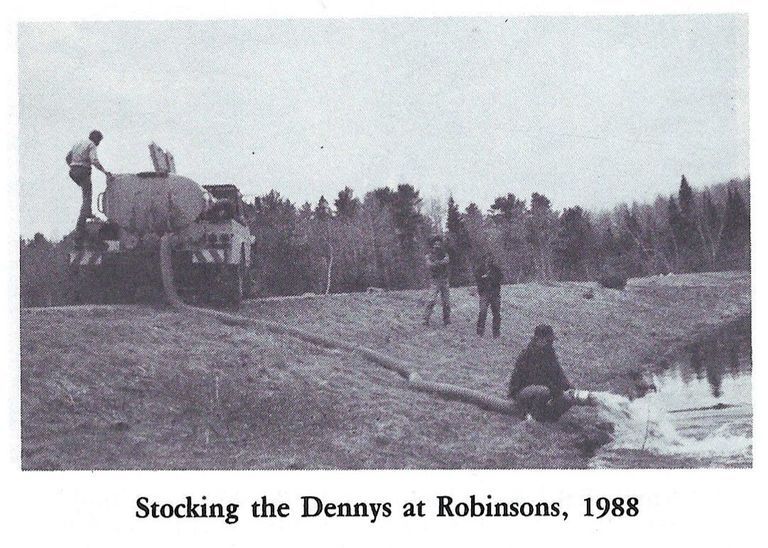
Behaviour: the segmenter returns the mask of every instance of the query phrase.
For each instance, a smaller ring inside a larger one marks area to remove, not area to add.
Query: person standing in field
[[[92,210],[92,182],[91,178],[92,166],[104,173],[108,178],[112,175],[104,169],[99,161],[96,150],[103,137],[102,133],[94,129],[90,134],[88,140],[84,140],[75,144],[66,156],[66,161],[69,168],[69,176],[82,190],[82,204],[76,226],[77,231],[82,233],[88,218],[94,218]]]
[[[478,269],[476,269],[475,274],[479,298],[479,311],[477,323],[477,334],[482,337],[484,333],[488,309],[490,307],[492,315],[492,336],[497,339],[500,335],[501,316],[500,312],[501,300],[500,294],[503,277],[501,270],[496,263],[492,254],[488,253],[484,257],[482,262]]]
[[[442,240],[439,236],[435,236],[430,240],[431,246],[430,252],[426,256],[426,261],[429,271],[431,279],[430,296],[425,312],[424,321],[424,325],[428,326],[433,309],[439,297],[441,299],[443,320],[444,325],[450,325],[449,269],[449,257],[447,252],[444,247]]]

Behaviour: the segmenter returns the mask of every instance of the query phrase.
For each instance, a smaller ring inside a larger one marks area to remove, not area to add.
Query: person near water
[[[431,315],[434,307],[437,303],[438,297],[441,300],[443,320],[444,325],[450,325],[449,269],[449,265],[450,259],[444,247],[441,236],[435,236],[430,241],[431,247],[430,251],[426,256],[426,262],[429,270],[431,281],[429,301],[426,308],[424,318],[424,325],[429,325]]]
[[[485,329],[486,320],[489,306],[492,314],[492,333],[494,338],[498,338],[500,334],[501,316],[500,312],[501,300],[500,294],[503,277],[502,271],[496,264],[493,255],[489,252],[483,259],[482,263],[475,272],[475,277],[477,285],[479,300],[479,311],[477,323],[477,335],[483,336]]]
[[[532,338],[527,347],[520,353],[511,376],[509,384],[508,396],[516,401],[522,413],[539,421],[556,422],[574,403],[564,396],[564,392],[573,389],[559,363],[553,345],[556,338],[553,328],[545,323],[536,327]]]
[[[69,168],[69,176],[82,190],[82,203],[76,227],[79,232],[84,230],[87,219],[95,217],[92,211],[92,186],[91,175],[93,166],[110,178],[110,173],[106,171],[99,161],[96,150],[103,138],[102,132],[94,129],[89,135],[88,139],[76,143],[66,156],[66,161]]]

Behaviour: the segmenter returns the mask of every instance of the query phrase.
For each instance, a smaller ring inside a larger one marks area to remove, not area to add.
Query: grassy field
[[[609,427],[587,409],[573,409],[557,425],[531,423],[409,390],[402,379],[354,354],[326,349],[256,329],[227,325],[198,314],[179,313],[165,308],[117,306],[23,310],[21,315],[22,461],[23,469],[250,469],[357,468],[583,468]],[[748,272],[657,277],[632,280],[624,292],[575,283],[509,285],[503,288],[502,338],[478,338],[474,331],[477,298],[466,288],[452,290],[453,324],[442,328],[437,308],[432,328],[420,325],[425,291],[409,291],[247,302],[238,314],[279,321],[374,348],[411,362],[424,379],[445,381],[503,396],[513,362],[538,323],[552,323],[559,337],[556,346],[565,371],[577,387],[634,395],[645,373],[665,367],[683,345],[701,333],[750,314],[750,281]]]

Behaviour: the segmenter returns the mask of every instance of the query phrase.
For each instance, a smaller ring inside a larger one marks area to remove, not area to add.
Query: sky
[[[235,183],[247,197],[275,190],[298,204],[334,196],[347,185],[360,197],[373,188],[407,182],[418,188],[426,204],[453,196],[462,208],[473,200],[485,211],[496,196],[511,192],[527,199],[533,191],[546,194],[556,209],[577,205],[599,211],[622,202],[644,201],[675,192],[683,173],[695,188],[749,174],[749,109],[748,17],[740,15],[695,16],[369,19],[275,19],[236,21],[29,23],[19,25],[19,168],[21,237],[31,237],[36,231],[57,239],[74,228],[81,198],[79,188],[69,179],[64,158],[72,145],[96,128],[106,135],[98,154],[107,170],[122,174],[152,170],[147,145],[153,141],[174,153],[177,171],[203,184]],[[104,189],[104,176],[94,173],[94,197]]]

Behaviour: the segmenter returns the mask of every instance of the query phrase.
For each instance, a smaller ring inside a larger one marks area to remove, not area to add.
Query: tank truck
[[[254,241],[244,217],[244,202],[238,188],[233,184],[201,185],[186,177],[176,174],[173,157],[152,143],[149,150],[156,171],[133,174],[116,174],[107,179],[106,190],[97,197],[97,208],[107,219],[91,219],[69,254],[69,265],[73,280],[73,300],[82,303],[108,303],[133,302],[141,291],[149,291],[150,297],[158,296],[160,279],[159,248],[161,236],[170,232],[175,235],[172,262],[176,289],[184,300],[191,303],[210,303],[237,306],[251,289],[251,248]]]

